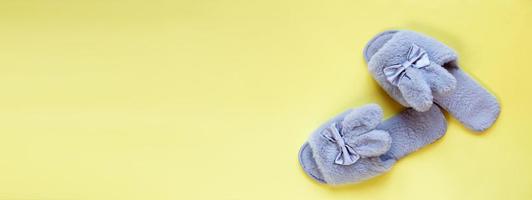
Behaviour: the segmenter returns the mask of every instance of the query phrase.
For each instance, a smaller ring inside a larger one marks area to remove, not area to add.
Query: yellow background
[[[129,199],[225,199],[229,200],[268,199],[412,199],[532,199],[532,106],[532,63],[532,0],[503,1],[469,0],[435,1],[395,0],[391,1],[372,0],[316,1],[312,0],[218,1],[94,1],[38,0],[18,1],[2,0],[0,8],[0,200]],[[500,98],[502,112],[494,127],[479,135],[469,131],[449,116],[449,130],[442,140],[400,161],[390,173],[361,184],[334,188],[317,184],[304,174],[297,161],[297,152],[310,133],[324,121],[346,109],[374,102],[384,107],[386,118],[401,110],[400,106],[388,97],[371,78],[362,57],[363,46],[376,33],[391,28],[411,29],[429,34],[455,48],[460,55],[460,65]]]

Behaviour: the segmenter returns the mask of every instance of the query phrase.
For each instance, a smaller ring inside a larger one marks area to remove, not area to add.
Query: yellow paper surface
[[[5,0],[0,2],[0,200],[141,199],[216,199],[231,200],[270,199],[366,199],[445,200],[450,199],[509,200],[532,199],[532,93],[532,0],[493,1],[477,0],[419,1],[412,0],[330,1],[299,0],[239,1],[228,0],[125,1]],[[409,29],[429,34],[454,48],[459,54],[461,67],[499,97],[503,111],[494,127],[481,134],[472,133],[448,115],[449,130],[443,139],[401,160],[390,173],[361,184],[334,188],[317,184],[304,174],[297,161],[297,152],[310,133],[323,122],[346,109],[374,102],[380,104],[388,118],[402,109],[372,79],[361,56],[366,42],[378,32],[392,28]]]

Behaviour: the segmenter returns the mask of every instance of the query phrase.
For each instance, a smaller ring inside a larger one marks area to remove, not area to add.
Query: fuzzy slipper
[[[468,128],[477,131],[481,131],[490,127],[496,120],[500,112],[500,106],[496,98],[458,67],[456,54],[452,49],[440,42],[425,35],[411,31],[394,31],[382,32],[369,41],[364,50],[364,54],[369,70],[380,86],[393,98],[405,107],[411,107],[418,111],[426,111],[432,106],[433,101],[451,114]]]
[[[359,108],[347,111],[337,116],[323,125],[315,131],[301,148],[299,154],[299,161],[304,171],[311,177],[321,183],[334,185],[359,182],[379,175],[387,171],[395,164],[397,160],[426,145],[432,143],[443,136],[447,126],[445,118],[437,106],[432,106],[427,112],[418,112],[412,109],[408,109],[381,123],[382,117],[382,110],[377,104],[370,104]]]

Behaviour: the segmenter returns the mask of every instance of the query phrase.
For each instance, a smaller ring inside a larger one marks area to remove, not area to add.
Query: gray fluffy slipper
[[[500,114],[500,106],[496,98],[458,67],[456,53],[450,48],[437,40],[416,32],[403,30],[399,31],[394,30],[381,33],[368,42],[364,51],[364,57],[368,65],[369,70],[380,86],[393,98],[405,107],[411,107],[418,111],[425,111],[431,108],[433,101],[446,110],[467,127],[476,131],[481,131],[490,128]]]
[[[305,173],[318,182],[334,185],[359,182],[379,175],[387,171],[395,164],[397,160],[426,145],[432,143],[443,136],[447,127],[446,120],[437,106],[433,106],[424,112],[418,112],[412,109],[407,109],[381,123],[382,117],[382,110],[377,104],[370,104],[359,108],[347,111],[330,120],[315,131],[301,148],[299,154],[299,161]]]

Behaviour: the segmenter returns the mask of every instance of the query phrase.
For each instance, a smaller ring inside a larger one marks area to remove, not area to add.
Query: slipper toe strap
[[[392,140],[390,135],[387,131],[374,129],[379,123],[375,123],[376,119],[379,122],[382,120],[382,112],[378,106],[370,105],[352,111],[339,121],[332,122],[329,126],[311,136],[309,143],[313,151],[314,158],[319,169],[328,184],[340,184],[357,182],[368,179],[388,170],[391,166],[390,161],[383,161],[378,157],[390,151]]]
[[[415,32],[405,31],[399,31],[385,44],[375,54],[372,58],[369,63],[370,70],[382,86],[386,89],[388,93],[402,104],[421,112],[427,111],[432,106],[433,98],[433,94],[446,94],[453,90],[456,86],[456,79],[441,65],[456,60],[456,55],[452,49],[433,39]]]

